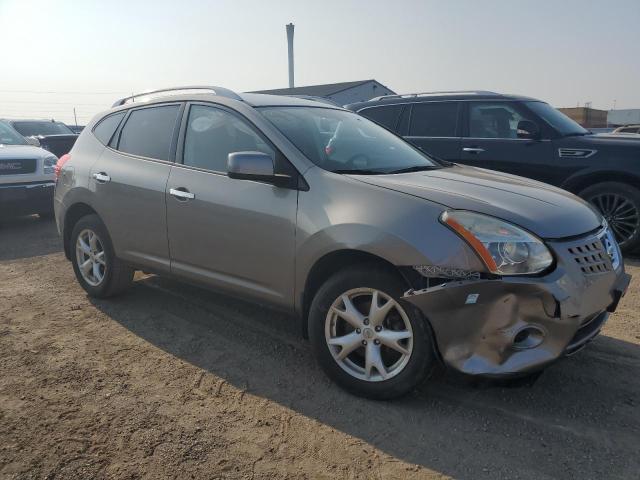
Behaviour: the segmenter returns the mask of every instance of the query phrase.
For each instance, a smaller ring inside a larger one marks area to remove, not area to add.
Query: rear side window
[[[436,137],[455,137],[458,114],[458,103],[454,102],[433,102],[429,103],[415,103],[413,106],[409,136]]]
[[[168,160],[179,108],[178,104],[146,108],[132,111],[121,132],[118,150],[127,153],[162,160]]]
[[[368,108],[363,110],[358,113],[389,129],[394,130],[396,126],[398,118],[402,110],[403,105],[392,105],[382,107]]]
[[[107,146],[108,144],[126,112],[123,111],[106,117],[94,128],[93,132],[100,142]]]

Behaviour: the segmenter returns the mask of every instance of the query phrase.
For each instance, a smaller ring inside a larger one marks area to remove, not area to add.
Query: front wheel
[[[619,182],[603,182],[584,189],[579,195],[591,204],[604,216],[615,235],[621,249],[625,252],[629,252],[640,246],[640,190],[627,184]]]
[[[362,266],[339,272],[330,278],[317,292],[311,306],[309,316],[309,334],[314,351],[321,366],[331,379],[345,389],[357,395],[375,399],[390,399],[402,396],[412,390],[426,379],[435,365],[433,341],[425,320],[416,309],[401,300],[404,289],[404,283],[392,273],[374,266]]]

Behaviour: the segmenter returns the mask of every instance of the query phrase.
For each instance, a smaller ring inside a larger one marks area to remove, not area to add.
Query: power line
[[[89,106],[100,106],[107,105],[107,103],[87,103],[65,102],[39,101],[34,101],[12,100],[8,100],[0,99],[0,104],[6,103],[29,104],[36,104],[41,105],[45,104],[58,105],[69,105],[74,106],[72,105]]]
[[[41,91],[19,90],[0,90],[0,93],[15,93],[38,94],[50,94],[79,95],[119,95],[124,94],[128,95],[132,92],[128,91],[110,92],[92,92],[70,91]]]

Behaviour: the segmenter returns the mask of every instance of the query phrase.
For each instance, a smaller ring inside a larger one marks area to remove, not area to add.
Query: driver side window
[[[531,120],[525,117],[510,104],[506,102],[469,102],[469,138],[478,138],[516,139],[518,131],[517,126],[521,120]]]
[[[222,173],[226,173],[229,153],[244,151],[257,151],[269,154],[274,160],[275,156],[274,149],[264,141],[247,122],[235,115],[219,108],[201,105],[194,105],[190,108],[185,135],[183,161],[184,165],[191,166]]]

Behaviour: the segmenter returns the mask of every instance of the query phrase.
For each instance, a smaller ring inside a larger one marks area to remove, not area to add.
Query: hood
[[[22,159],[41,158],[49,156],[53,156],[53,154],[41,148],[29,145],[8,145],[0,144],[0,159]]]
[[[581,146],[592,146],[596,148],[614,147],[629,148],[637,149],[635,150],[640,152],[640,135],[624,135],[602,134],[594,134],[592,135],[588,135],[576,137],[569,137],[564,140],[572,141]]]
[[[603,139],[626,140],[636,140],[636,141],[640,140],[640,134],[631,134],[633,133],[625,134],[602,133],[593,135],[597,139]]]
[[[40,140],[42,139],[63,140],[76,140],[79,136],[79,134],[69,133],[71,134],[61,134],[39,135],[34,136]]]
[[[440,204],[448,208],[468,210],[495,216],[520,226],[543,238],[551,239],[580,235],[598,228],[603,222],[601,215],[585,202],[567,191],[539,182],[516,176],[478,168],[455,165],[455,166],[430,171],[388,175],[350,175],[350,177],[369,184],[401,192]]]

